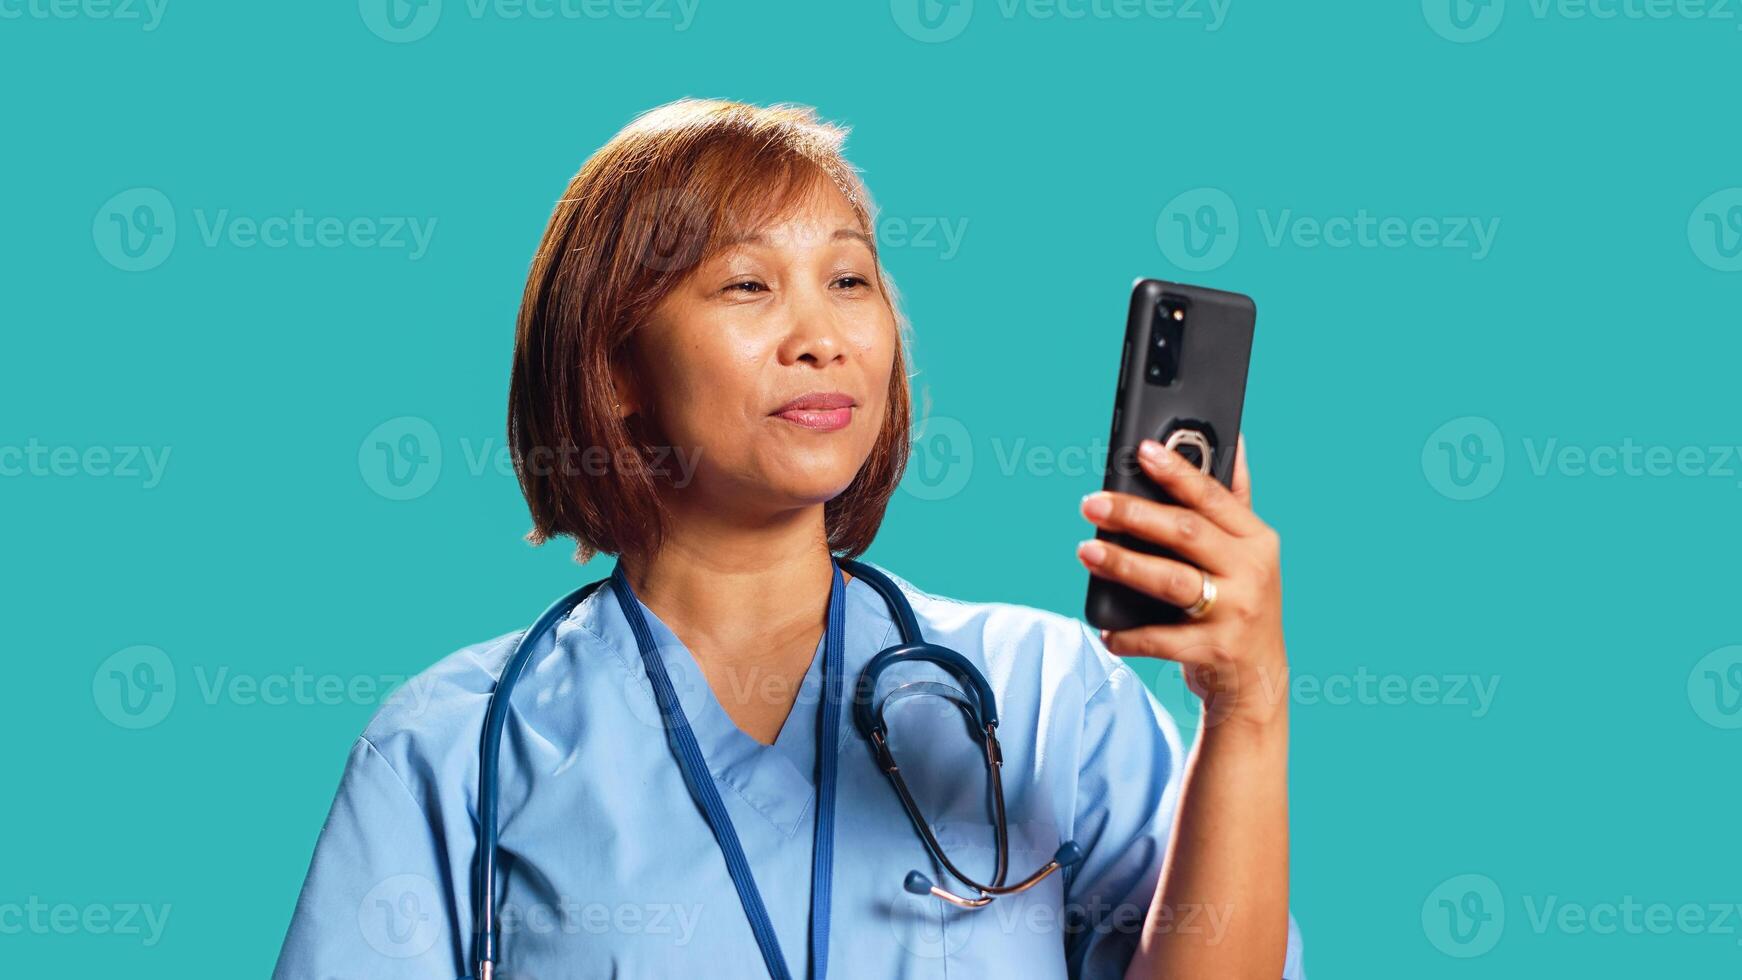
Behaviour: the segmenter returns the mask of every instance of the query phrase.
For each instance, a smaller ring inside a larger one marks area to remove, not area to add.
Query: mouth
[[[776,409],[770,415],[807,429],[824,432],[839,430],[850,423],[856,403],[854,399],[840,392],[811,392],[795,398]]]

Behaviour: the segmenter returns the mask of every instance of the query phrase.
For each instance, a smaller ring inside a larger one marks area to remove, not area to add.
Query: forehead
[[[780,206],[738,222],[726,220],[715,242],[715,251],[722,251],[743,246],[756,246],[799,249],[823,247],[838,242],[857,242],[874,248],[862,216],[833,184],[826,181],[818,181],[799,193],[792,195]]]

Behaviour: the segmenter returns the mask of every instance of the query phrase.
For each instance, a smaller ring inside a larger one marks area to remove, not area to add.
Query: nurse
[[[494,945],[482,969],[473,874],[479,855],[480,731],[519,630],[452,653],[416,680],[422,698],[386,704],[354,744],[277,963],[278,980],[334,978],[806,977],[1303,977],[1299,940],[1288,910],[1287,707],[1276,536],[1254,513],[1243,459],[1231,493],[1155,444],[1140,464],[1181,506],[1095,493],[1081,504],[1088,521],[1169,545],[1181,563],[1085,541],[1076,555],[1093,572],[1202,613],[1187,623],[1099,635],[1075,619],[1030,608],[933,596],[886,570],[929,642],[957,650],[987,680],[997,705],[1010,883],[1067,853],[1066,866],[1027,890],[967,909],[938,898],[926,885],[975,897],[928,849],[866,739],[838,713],[868,661],[901,638],[894,609],[848,561],[870,546],[905,465],[910,419],[903,320],[877,254],[869,195],[839,151],[845,134],[803,109],[684,99],[642,115],[598,151],[569,183],[534,257],[518,321],[508,426],[535,542],[570,536],[580,561],[610,553],[617,571],[537,639],[507,705],[499,754]],[[999,872],[986,756],[962,719],[970,685],[931,664],[907,663],[886,672],[877,687],[889,752],[943,854],[965,875],[986,883]],[[1189,758],[1174,723],[1117,655],[1176,660],[1206,707]]]

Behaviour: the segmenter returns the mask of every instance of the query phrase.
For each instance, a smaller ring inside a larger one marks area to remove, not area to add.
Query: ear
[[[613,362],[611,373],[612,378],[614,410],[620,420],[629,418],[641,410],[642,401],[636,373],[626,361],[633,355],[626,351],[623,356]]]

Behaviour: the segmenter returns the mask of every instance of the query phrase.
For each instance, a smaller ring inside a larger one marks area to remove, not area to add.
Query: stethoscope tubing
[[[931,895],[963,908],[979,908],[999,896],[1021,893],[1081,858],[1074,842],[1066,841],[1047,864],[1015,885],[1004,884],[1008,869],[1008,833],[1001,778],[1002,756],[996,735],[997,713],[995,696],[980,670],[958,652],[926,642],[910,604],[898,586],[878,569],[853,559],[837,558],[839,566],[880,593],[896,623],[902,643],[878,653],[862,672],[853,694],[855,719],[928,851],[948,873],[980,894],[969,899],[937,886],[918,871],[909,872],[904,886],[910,893]],[[958,678],[969,696],[968,712],[986,752],[994,818],[996,865],[991,883],[978,883],[951,862],[936,839],[887,749],[887,731],[873,706],[877,679],[884,669],[911,660],[931,663]],[[519,637],[491,694],[481,737],[478,808],[478,853],[475,860],[473,886],[477,938],[473,959],[479,980],[492,980],[499,952],[495,886],[498,870],[500,763],[502,738],[517,682],[544,639],[554,640],[554,627],[610,578],[584,585],[555,602]],[[820,949],[813,943],[813,954],[826,954],[826,939]],[[783,968],[771,965],[772,974],[784,973]]]

